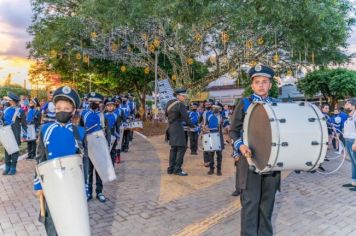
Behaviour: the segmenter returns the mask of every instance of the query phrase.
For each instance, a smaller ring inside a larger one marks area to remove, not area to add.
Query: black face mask
[[[349,108],[345,108],[344,111],[348,114],[350,114],[352,111],[353,110]]]
[[[8,107],[12,105],[8,102],[6,102],[5,101],[4,106]]]
[[[31,109],[34,109],[36,107],[34,106],[30,106]]]
[[[67,123],[72,117],[72,112],[57,112],[56,115],[56,120],[61,123]]]
[[[211,110],[211,107],[206,107],[206,110]]]
[[[95,103],[91,103],[90,106],[91,109],[93,110],[97,110],[99,108],[99,104]]]

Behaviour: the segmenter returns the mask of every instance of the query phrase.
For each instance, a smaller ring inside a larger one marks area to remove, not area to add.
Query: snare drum
[[[27,125],[27,131],[25,132],[22,128],[21,126],[21,137],[26,137],[25,139],[26,143],[28,141],[32,141],[36,140],[36,131],[35,126],[34,124],[31,124]]]
[[[88,205],[86,200],[83,167],[83,158],[79,155],[72,155],[48,160],[39,164],[36,168],[45,195],[46,201],[52,217],[56,229],[59,235],[69,236],[72,235],[85,236],[90,235],[90,229],[88,209]]]
[[[326,122],[324,116],[316,106],[312,104],[303,102],[297,103],[262,103],[258,102],[252,104],[248,110],[244,122],[244,135],[243,140],[250,148],[252,152],[252,158],[247,159],[249,163],[250,167],[254,168],[256,172],[261,174],[273,171],[288,170],[312,171],[318,168],[323,161],[326,155],[328,138]]]
[[[8,154],[10,155],[14,153],[19,152],[19,147],[14,134],[12,130],[11,125],[6,125],[8,126],[0,126],[0,142],[4,147]]]
[[[202,139],[203,151],[208,152],[220,151],[222,150],[221,145],[221,140],[220,133],[218,132],[214,133],[207,133],[202,135]]]
[[[111,158],[108,144],[104,134],[103,129],[95,132],[91,133],[86,136],[88,145],[88,155],[95,168],[103,182],[104,183],[115,180],[116,178],[114,167],[113,167]]]

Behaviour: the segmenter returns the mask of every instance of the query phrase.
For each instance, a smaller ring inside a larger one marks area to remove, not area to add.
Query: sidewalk
[[[182,177],[166,174],[169,147],[159,135],[148,140],[136,134],[134,140],[128,153],[124,153],[122,158],[123,162],[116,169],[118,179],[104,186],[104,192],[109,200],[104,204],[95,199],[89,202],[89,207],[92,235],[144,236],[195,235],[214,236],[218,235],[235,236],[239,234],[240,218],[240,199],[231,196],[235,182],[233,162],[226,152],[224,156],[223,169],[223,176],[206,176],[207,168],[202,166],[202,152],[197,156],[190,156],[189,149],[185,159],[184,168],[190,175],[186,177]],[[284,179],[282,183],[282,192],[277,195],[273,221],[276,235],[355,235],[356,229],[355,219],[356,214],[355,193],[339,186],[350,180],[350,162],[345,162],[344,166],[335,174],[325,176],[317,173],[313,174],[307,173],[297,174],[293,173],[286,177],[288,173],[284,173]],[[37,222],[38,214],[38,201],[35,197],[32,188],[34,169],[34,161],[23,160],[19,162],[18,174],[14,177],[0,176],[0,235],[45,235],[43,226]],[[330,170],[337,165],[337,161],[331,161],[324,166]]]

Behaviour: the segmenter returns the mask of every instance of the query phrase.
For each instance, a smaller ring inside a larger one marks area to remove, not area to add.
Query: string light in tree
[[[263,37],[259,37],[257,40],[257,44],[259,45],[263,45],[264,44],[264,40]]]
[[[91,35],[90,33],[92,39],[95,40],[97,38],[97,34],[94,30],[92,33],[91,31]]]
[[[196,32],[194,36],[194,40],[197,42],[201,42],[202,38],[202,35],[198,32]]]
[[[177,75],[173,74],[172,76],[172,80],[175,81],[177,80]]]
[[[56,58],[57,56],[57,51],[53,49],[50,51],[50,57],[52,58]]]
[[[81,60],[82,58],[81,53],[78,52],[77,54],[76,52],[76,56],[75,56],[77,60]]]
[[[145,67],[144,70],[144,74],[148,75],[150,72],[150,68],[149,67]]]
[[[154,47],[158,48],[159,47],[161,42],[160,41],[158,38],[155,38],[152,44],[154,45]]]
[[[127,70],[126,66],[123,65],[120,67],[120,71],[123,73],[125,73]]]
[[[115,42],[111,43],[111,51],[114,52],[118,51],[119,47],[120,46],[116,43]]]
[[[195,61],[191,58],[190,57],[187,61],[188,66],[189,65],[192,65],[194,62]]]

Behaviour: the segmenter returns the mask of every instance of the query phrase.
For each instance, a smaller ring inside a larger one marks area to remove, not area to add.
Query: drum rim
[[[83,156],[79,154],[71,154],[73,155],[68,155],[56,158],[53,158],[45,161],[38,164],[37,163],[37,168],[39,168],[44,165],[50,163],[50,162],[59,161],[62,159],[67,158],[65,159],[70,158],[75,158],[79,157],[79,158]]]
[[[321,121],[323,118],[323,116],[321,112],[316,105],[313,104],[308,102],[308,104],[313,110],[317,116],[319,121],[319,125],[321,132],[321,142],[319,156],[317,160],[313,166],[308,170],[311,171],[312,171],[318,168],[321,163],[322,163],[323,159],[325,159],[327,151],[327,147],[328,147],[327,143],[328,141],[327,128],[326,122],[321,122]]]

